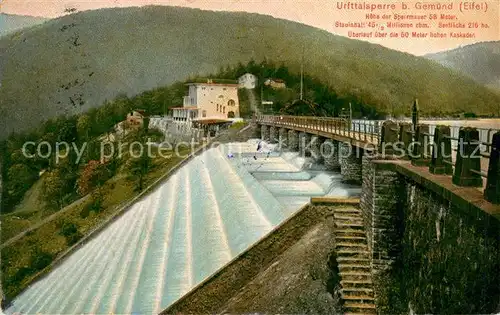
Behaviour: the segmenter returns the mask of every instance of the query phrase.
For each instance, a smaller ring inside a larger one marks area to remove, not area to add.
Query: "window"
[[[203,110],[202,113],[202,117],[206,117],[206,110]]]
[[[235,113],[233,111],[229,111],[228,114],[228,118],[235,118]]]
[[[219,111],[219,104],[217,104],[217,111]]]
[[[223,114],[225,114],[225,111],[226,107],[224,105],[223,110]]]
[[[228,89],[224,88],[222,89],[225,91]]]
[[[228,106],[235,106],[235,101],[231,99],[231,100],[228,101]]]

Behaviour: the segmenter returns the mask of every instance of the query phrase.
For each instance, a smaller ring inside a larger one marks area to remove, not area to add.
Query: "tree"
[[[144,151],[138,158],[130,158],[128,166],[129,172],[136,183],[136,190],[142,191],[144,184],[144,178],[147,173],[149,169],[150,159]]]
[[[57,120],[58,125],[57,136],[57,140],[60,142],[66,142],[70,143],[76,141],[77,137],[77,125],[76,127],[77,122],[75,118],[74,117],[68,118],[63,117]]]
[[[64,202],[65,188],[65,183],[63,175],[59,169],[48,172],[45,176],[43,186],[42,190],[43,190],[44,197],[46,201],[49,205],[56,206],[59,208],[62,208]]]
[[[94,188],[99,187],[108,179],[108,174],[106,166],[99,161],[93,160],[87,163],[77,181],[77,191],[79,195],[84,196],[91,192]]]
[[[119,94],[115,99],[112,104],[112,113],[113,121],[116,123],[122,121],[126,118],[127,113],[128,113],[133,109],[133,105],[126,95],[127,94]]]
[[[83,237],[82,236],[80,232],[79,234],[78,228],[76,224],[72,222],[65,222],[61,228],[60,233],[62,235],[66,238],[66,243],[70,246],[74,244],[79,240]]]
[[[80,139],[84,141],[85,141],[89,138],[89,134],[91,129],[91,125],[90,118],[87,114],[81,114],[77,121],[77,133]]]
[[[148,173],[151,159],[148,154],[146,143],[147,139],[147,133],[145,129],[142,129],[130,135],[132,139],[141,143],[143,148],[142,152],[135,152],[135,155],[141,153],[138,157],[132,156],[128,162],[128,167],[129,173],[136,183],[136,190],[142,191],[144,183],[144,176]]]
[[[23,198],[24,195],[38,178],[38,172],[32,169],[24,164],[15,164],[8,169],[7,179],[9,179],[6,184],[6,187],[11,203],[16,203]]]
[[[98,133],[96,134],[101,134],[109,131],[112,126],[114,125],[113,112],[113,104],[109,102],[106,102],[103,106],[98,109],[96,113],[94,126]]]

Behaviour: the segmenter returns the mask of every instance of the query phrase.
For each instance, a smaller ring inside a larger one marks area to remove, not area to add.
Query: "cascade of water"
[[[206,151],[207,165],[211,170],[212,182],[214,186],[214,191],[217,198],[221,205],[221,215],[224,221],[228,223],[227,227],[229,244],[232,252],[240,252],[246,248],[257,239],[272,228],[272,224],[268,221],[254,197],[250,194],[240,178],[236,175],[222,155],[220,151],[216,149]]]
[[[192,185],[193,213],[193,231],[193,258],[195,270],[194,282],[199,283],[214,272],[221,266],[228,262],[232,256],[223,222],[220,213],[220,208],[218,204],[210,174],[203,159],[206,157],[202,156],[193,161],[195,167],[190,168],[192,175],[198,174],[197,179],[198,185]]]
[[[27,311],[29,313],[36,310],[38,312],[46,312],[54,307],[59,307],[64,306],[67,301],[79,284],[86,280],[85,277],[95,265],[96,261],[105,255],[106,251],[104,247],[99,246],[99,240],[89,243],[77,252],[80,259],[86,259],[86,264],[75,262],[71,265],[79,269],[67,273],[68,277],[65,281],[61,281],[54,276],[54,286],[50,287],[52,291],[47,295],[40,296],[41,305],[38,302],[34,303],[32,308]],[[108,232],[116,233],[121,230],[119,225],[114,225],[113,228]],[[105,243],[111,244],[113,240],[110,240]],[[61,295],[60,292],[65,292],[67,295]],[[68,260],[62,264],[69,264]]]
[[[142,262],[142,266],[138,268],[139,271],[135,279],[137,288],[133,290],[135,295],[133,299],[130,299],[128,308],[135,312],[140,311],[146,313],[153,313],[153,304],[143,302],[154,300],[154,290],[156,286],[156,281],[151,281],[162,271],[158,270],[161,263],[162,251],[165,246],[164,242],[165,236],[168,232],[166,225],[170,211],[165,207],[171,190],[176,183],[177,176],[158,189],[158,197],[148,212],[148,233],[144,242],[143,247],[145,251]],[[89,313],[96,313],[95,311]]]
[[[126,236],[131,232],[128,224],[123,226],[114,243],[113,247],[106,249],[108,253],[107,257],[103,257],[102,261],[98,263],[98,265],[91,270],[91,277],[87,276],[87,282],[79,288],[76,293],[71,299],[71,303],[59,313],[80,313],[82,308],[84,307],[83,303],[87,302],[92,293],[96,292],[96,287],[101,280],[107,266],[112,258],[110,256],[115,254],[115,251],[123,247],[123,250],[128,250],[137,248],[141,239],[143,238],[145,232],[144,229],[144,224],[146,224],[148,216],[148,211],[151,207],[151,205],[156,198],[156,193],[151,196],[153,197],[147,199],[142,202],[142,207],[136,210],[136,216],[140,216],[141,219],[140,224],[134,224],[133,237],[130,243],[126,243]],[[136,246],[130,246],[131,242],[137,244]],[[130,217],[130,221],[134,221],[134,217]]]
[[[113,257],[109,260],[112,261],[101,269],[101,274],[94,278],[94,284],[91,286],[92,290],[88,290],[82,295],[80,297],[79,303],[76,303],[74,310],[70,313],[94,313],[99,303],[103,303],[102,295],[105,293],[111,277],[115,272],[125,254],[127,246],[133,238],[135,234],[139,232],[139,225],[132,226],[132,231],[124,229],[125,234],[122,240],[117,247],[110,248],[107,250],[113,252]],[[91,299],[90,303],[83,304],[89,299]],[[142,211],[147,211],[147,209],[142,209]],[[91,294],[94,294],[93,299]],[[97,294],[94,292],[97,291]]]
[[[156,288],[152,293],[155,297],[151,300],[154,301],[153,310],[153,314],[158,314],[166,303],[166,298],[164,295],[164,290],[166,283],[166,276],[169,262],[171,258],[169,254],[171,246],[171,242],[173,231],[173,225],[175,214],[175,201],[178,194],[179,186],[180,184],[178,175],[176,173],[169,181],[170,186],[167,205],[168,213],[166,219],[163,238],[161,238],[163,244],[161,244],[160,263],[157,274]],[[149,299],[145,299],[145,301],[149,301]],[[164,304],[161,303],[165,300]]]
[[[99,281],[99,285],[96,292],[90,304],[89,302],[81,312],[93,314],[97,313],[97,310],[100,305],[107,305],[109,302],[110,296],[106,294],[111,291],[111,286],[116,282],[112,282],[112,280],[116,274],[121,262],[125,260],[126,252],[126,248],[134,238],[134,237],[139,231],[139,225],[135,225],[129,233],[125,237],[124,241],[121,243],[119,248],[115,248],[111,249],[115,252],[114,258],[108,266],[108,268],[104,274],[103,278]],[[142,209],[145,213],[148,209]],[[132,220],[129,221],[133,222]]]
[[[169,261],[165,291],[167,292],[166,303],[168,305],[183,295],[193,286],[191,238],[192,238],[190,225],[191,201],[189,182],[189,175],[185,167],[179,171],[181,185],[179,187],[176,208],[176,214],[174,220],[172,244],[170,252],[171,260]],[[175,272],[170,271],[175,270]]]
[[[255,242],[307,202],[311,196],[337,195],[341,196],[359,193],[359,188],[341,184],[339,176],[322,171],[313,171],[304,167],[308,160],[290,152],[271,152],[268,158],[266,152],[254,158],[258,140],[251,140],[245,143],[223,145],[205,152],[188,163],[146,198],[136,204],[107,228],[80,248],[44,278],[36,283],[14,300],[7,312],[20,311],[34,313],[157,313],[179,298]],[[267,150],[272,150],[274,146],[263,144]]]

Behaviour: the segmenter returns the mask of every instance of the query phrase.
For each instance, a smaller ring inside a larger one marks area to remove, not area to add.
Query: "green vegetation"
[[[479,83],[495,89],[500,89],[500,41],[493,41],[489,42],[476,43],[455,49],[438,53],[425,55],[429,59],[437,62],[444,66],[454,70],[463,75],[470,77]]]
[[[348,93],[344,96],[341,96],[336,93],[334,88],[325,84],[320,80],[309,75],[304,75],[304,101],[300,101],[300,74],[294,73],[284,64],[277,64],[269,60],[265,60],[259,63],[251,59],[245,66],[241,63],[233,67],[222,68],[213,76],[224,78],[236,78],[246,73],[252,73],[258,77],[258,85],[255,91],[239,90],[240,102],[240,110],[243,117],[251,117],[253,113],[250,104],[250,93],[255,93],[256,103],[262,113],[269,114],[274,114],[281,113],[293,115],[338,116],[342,109],[352,104],[354,117],[376,119],[381,116],[373,105],[364,103],[363,99],[353,94]],[[273,88],[264,84],[265,80],[269,78],[282,80],[286,84],[286,88]],[[272,101],[273,105],[262,105],[262,98],[266,101]]]
[[[240,121],[242,122],[237,122],[233,123],[230,127],[230,129],[236,130],[240,130],[247,126],[249,124],[246,122]]]
[[[11,244],[1,250],[2,262],[1,268],[2,274],[2,288],[7,300],[11,300],[29,284],[39,272],[46,272],[50,270],[46,267],[55,259],[84,236],[99,226],[116,212],[119,207],[138,194],[138,183],[136,179],[132,179],[128,176],[130,171],[126,168],[127,162],[124,162],[114,176],[103,183],[101,187],[94,190],[84,202],[68,205],[69,209],[53,220],[47,223]],[[151,160],[148,169],[148,173],[143,175],[142,182],[143,187],[149,186],[174,166],[183,159],[170,152],[164,154],[171,154],[170,158],[157,157]],[[189,153],[191,148],[184,148],[179,151],[181,156]],[[4,222],[2,217],[2,230],[4,227]]]
[[[78,115],[58,117],[48,121],[34,131],[12,134],[4,141],[0,142],[2,157],[3,192],[2,197],[2,243],[61,209],[56,218],[2,248],[2,287],[7,299],[12,299],[41,271],[45,272],[48,265],[57,257],[112,215],[120,205],[136,195],[171,168],[183,158],[165,152],[169,158],[160,157],[155,146],[151,146],[151,153],[158,158],[149,158],[146,153],[131,156],[130,147],[121,145],[122,154],[118,156],[120,139],[123,144],[139,141],[144,145],[148,142],[162,142],[164,133],[148,127],[148,118],[143,119],[145,128],[135,129],[128,128],[126,123],[122,124],[126,130],[126,134],[120,135],[115,131],[115,125],[123,120],[133,108],[144,108],[147,112],[154,111],[161,112],[167,102],[163,97],[169,97],[176,93],[183,96],[185,87],[183,83],[147,92],[130,99],[121,96],[99,108]],[[39,143],[43,141],[48,142],[41,150],[42,155],[47,154],[46,158],[35,156],[31,158],[23,155],[23,146],[28,140],[36,144],[27,148],[28,154],[34,154]],[[60,161],[54,153],[60,140],[84,149],[80,160],[76,151],[66,147],[62,149]],[[183,148],[180,156],[189,152],[191,148]],[[25,209],[20,206],[32,208]]]
[[[60,233],[60,234],[66,238],[67,245],[70,246],[74,244],[79,240],[83,237],[82,236],[79,232],[77,227],[74,223],[70,222],[65,222],[61,228]]]
[[[248,63],[252,58],[258,63],[271,59],[278,65],[285,64],[291,73],[297,75],[300,71],[303,47],[305,47],[305,73],[321,82],[342,99],[354,97],[361,103],[374,107],[378,113],[396,115],[409,113],[413,98],[419,98],[423,115],[453,115],[472,110],[478,115],[499,115],[500,94],[429,60],[361,41],[349,39],[298,23],[255,14],[230,12],[214,12],[183,8],[150,6],[138,8],[119,8],[80,12],[49,21],[37,27],[25,31],[19,36],[0,38],[0,47],[5,48],[2,60],[3,81],[0,90],[0,105],[2,112],[0,123],[0,134],[5,136],[12,132],[39,125],[41,121],[66,113],[83,112],[121,94],[131,97],[160,86],[166,86],[189,77],[205,77],[222,67]],[[179,96],[157,95],[167,101],[174,100]],[[39,47],[37,57],[33,59],[33,47]],[[175,104],[182,104],[181,97]]]

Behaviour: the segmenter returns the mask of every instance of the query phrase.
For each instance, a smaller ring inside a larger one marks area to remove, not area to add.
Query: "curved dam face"
[[[258,140],[250,140],[245,143],[231,143],[207,150],[190,161],[148,196],[133,206],[107,228],[76,251],[45,277],[32,285],[15,299],[7,310],[7,314],[22,313],[66,314],[83,313],[157,313],[164,309],[261,238],[315,196],[329,196],[347,197],[360,194],[360,187],[342,185],[339,173],[328,172],[295,153],[281,153],[273,151],[273,146],[265,144],[263,152],[255,153]]]

